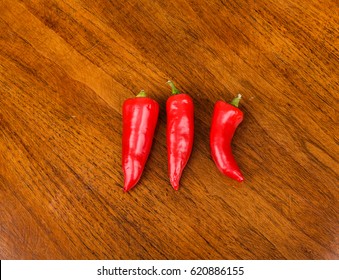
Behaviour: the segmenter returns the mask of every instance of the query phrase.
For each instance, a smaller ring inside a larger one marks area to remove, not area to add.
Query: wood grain
[[[338,232],[338,68],[338,2],[314,0],[272,0],[152,1],[148,0],[113,1],[103,0],[37,1],[0,0],[0,255],[0,259],[337,259],[339,255]],[[137,187],[127,194],[122,192],[123,176],[121,166],[121,108],[124,100],[135,95],[141,88],[160,103],[161,111],[152,150],[141,180]],[[167,175],[165,102],[171,92],[165,82],[169,79],[174,80],[178,87],[192,96],[195,104],[195,141],[191,158],[184,172],[179,192],[172,190]],[[243,95],[241,106],[246,118],[238,129],[233,142],[234,154],[245,176],[245,183],[238,184],[219,173],[211,159],[208,140],[213,104],[220,99],[228,101],[239,92]]]

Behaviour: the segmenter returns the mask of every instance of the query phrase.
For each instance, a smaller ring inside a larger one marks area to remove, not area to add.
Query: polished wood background
[[[153,1],[149,0],[111,1],[107,0],[33,1],[0,0],[0,183],[1,213],[0,258],[5,259],[337,259],[339,255],[338,238],[338,93],[338,2],[314,0],[273,0]],[[122,191],[123,177],[121,163],[122,102],[136,94],[142,89],[159,102],[161,110],[152,151],[142,178],[137,187],[127,194]],[[176,192],[170,186],[167,174],[165,135],[166,124],[165,103],[170,94],[168,78],[193,97],[195,104],[195,141],[191,158],[183,174],[180,191]],[[243,95],[240,107],[246,115],[233,140],[234,154],[245,176],[245,182],[240,184],[220,174],[211,159],[208,138],[213,104],[220,99],[228,101],[239,92]]]

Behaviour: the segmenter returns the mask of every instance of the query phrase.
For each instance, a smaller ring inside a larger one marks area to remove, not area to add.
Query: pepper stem
[[[229,103],[232,105],[236,107],[240,106],[239,105],[240,100],[242,96],[241,94],[238,94],[237,97],[236,97]]]
[[[166,82],[171,86],[172,92],[173,95],[181,93],[179,92],[181,91],[177,89],[172,81],[171,82],[170,80]]]
[[[145,91],[143,90],[142,90],[135,96],[138,97],[146,97],[147,95]]]

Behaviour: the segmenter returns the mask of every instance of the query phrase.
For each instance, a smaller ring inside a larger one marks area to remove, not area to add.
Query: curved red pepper
[[[137,184],[141,176],[152,146],[153,138],[158,118],[159,110],[159,104],[154,100],[147,97],[144,91],[141,91],[135,98],[131,98],[126,100],[123,105],[123,125],[122,148],[122,163],[124,175],[124,185],[123,189],[126,193]]]
[[[214,161],[220,171],[225,175],[237,181],[242,182],[244,178],[236,162],[232,153],[231,146],[231,142],[236,129],[243,119],[243,112],[237,108],[242,95],[237,95],[239,96],[232,100],[231,104],[221,101],[216,102],[214,109],[211,128],[210,133],[210,142],[211,154]]]
[[[175,190],[179,190],[179,182],[183,171],[191,154],[193,144],[194,132],[194,107],[192,98],[188,95],[180,92],[171,81],[168,81],[172,89],[173,96],[169,97],[166,104],[167,118],[167,141],[168,163],[168,168],[171,185]]]

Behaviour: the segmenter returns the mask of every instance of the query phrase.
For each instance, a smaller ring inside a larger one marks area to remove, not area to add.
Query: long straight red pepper
[[[213,115],[211,128],[210,133],[210,142],[211,154],[214,161],[219,170],[225,175],[231,178],[240,182],[244,180],[244,178],[236,162],[232,153],[231,146],[231,142],[236,129],[243,119],[243,112],[237,108],[241,98],[240,93],[237,97],[232,100],[231,104],[221,101],[217,101],[215,105]]]
[[[130,98],[125,101],[123,105],[123,125],[122,148],[122,163],[124,175],[124,185],[123,190],[126,192],[135,186],[141,177],[143,170],[151,149],[154,133],[158,119],[159,109],[158,103],[154,100],[147,97],[144,91],[142,91],[134,98]]]
[[[171,185],[175,190],[179,190],[179,182],[183,171],[191,154],[193,144],[194,132],[194,107],[192,98],[187,94],[180,92],[170,80],[168,83],[172,89],[172,96],[168,98],[166,105],[167,119],[167,140],[168,162],[168,168]]]

